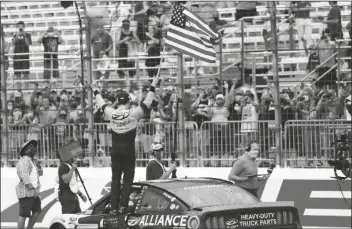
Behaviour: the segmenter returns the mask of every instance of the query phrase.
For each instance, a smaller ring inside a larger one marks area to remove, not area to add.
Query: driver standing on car
[[[135,173],[135,163],[136,159],[135,152],[135,141],[137,124],[140,118],[144,117],[153,101],[155,96],[155,88],[159,80],[159,76],[156,76],[151,84],[145,100],[137,107],[130,107],[130,98],[128,93],[123,91],[119,91],[117,96],[118,104],[116,109],[108,105],[99,93],[99,90],[97,82],[92,83],[92,89],[95,95],[96,103],[110,121],[110,124],[112,132],[112,144],[111,161],[112,173],[111,196],[111,215],[120,215],[119,219],[119,223],[124,221],[124,217],[129,200],[129,196]],[[120,184],[122,173],[124,174],[123,179],[123,187],[121,192],[120,190]],[[120,197],[120,192],[121,194],[121,200]]]
[[[169,169],[167,170],[166,171],[165,167],[162,162],[162,157],[164,153],[164,146],[160,143],[156,142],[152,144],[152,158],[148,163],[146,170],[146,180],[150,180],[165,179],[169,178],[171,174],[176,168],[176,163],[172,163]]]
[[[257,191],[261,181],[267,180],[269,176],[267,175],[261,177],[257,176],[258,172],[258,167],[256,163],[256,159],[259,154],[259,144],[255,141],[251,141],[247,146],[245,153],[236,159],[234,163],[231,171],[228,177],[229,180],[235,182],[235,185],[239,186],[258,198]]]

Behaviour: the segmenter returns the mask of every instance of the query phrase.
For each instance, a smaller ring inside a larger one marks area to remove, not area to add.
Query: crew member
[[[258,172],[258,167],[256,163],[256,159],[259,153],[259,144],[255,141],[251,141],[247,146],[245,153],[239,157],[234,163],[231,171],[228,177],[229,180],[235,182],[235,185],[239,186],[247,191],[256,197],[258,197],[257,190],[260,184],[260,181],[266,180],[269,177],[266,175],[261,177],[257,176]]]
[[[42,170],[40,166],[33,161],[33,157],[34,157],[37,151],[37,143],[36,139],[25,142],[20,151],[20,158],[17,165],[17,174],[20,180],[16,187],[16,193],[19,200],[19,210],[18,229],[25,229],[25,224],[26,218],[29,218],[27,228],[32,229],[41,211],[41,201],[39,196],[40,190],[40,183],[39,178],[42,174]]]
[[[137,107],[130,107],[130,99],[128,93],[120,90],[117,94],[118,106],[115,108],[108,106],[108,105],[99,93],[97,81],[92,84],[92,89],[94,93],[97,105],[101,108],[105,115],[110,120],[112,133],[112,144],[111,161],[112,173],[111,196],[111,214],[114,215],[120,214],[119,221],[124,221],[124,216],[126,213],[126,209],[128,205],[130,190],[134,179],[136,158],[135,153],[135,141],[137,124],[139,119],[143,117],[148,110],[151,104],[154,99],[155,89],[159,79],[158,75],[152,82],[148,93],[145,100]],[[123,179],[123,187],[121,192],[120,190],[120,182],[122,174],[124,174]],[[120,207],[118,211],[117,210],[120,204]],[[121,193],[121,199],[120,196],[120,191]]]
[[[176,163],[172,163],[169,169],[167,170],[166,171],[165,167],[162,162],[162,158],[164,153],[164,146],[160,143],[153,143],[152,146],[152,158],[149,162],[146,169],[146,180],[166,179],[170,177],[170,175],[176,168]]]
[[[73,159],[65,163],[62,162],[58,170],[59,189],[59,193],[58,197],[62,207],[62,214],[73,214],[81,212],[80,204],[78,199],[78,195],[85,203],[87,200],[86,196],[79,190],[78,183],[78,176],[76,172],[77,167],[77,163],[75,159]]]

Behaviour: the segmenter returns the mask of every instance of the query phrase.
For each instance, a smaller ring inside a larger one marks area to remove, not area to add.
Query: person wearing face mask
[[[101,62],[97,60],[100,59],[104,57],[109,57],[109,52],[112,50],[113,46],[113,42],[112,38],[109,33],[105,30],[103,26],[100,26],[94,35],[92,36],[91,41],[93,56],[93,58],[97,59],[93,62],[93,69],[98,69],[98,64]],[[102,73],[99,71],[94,71],[94,75],[95,79],[98,79],[102,77]],[[104,76],[106,80],[109,76],[109,71],[106,71],[104,75]]]
[[[114,215],[120,214],[119,221],[121,228],[125,228],[124,224],[125,220],[126,209],[128,205],[128,198],[134,177],[136,157],[135,152],[135,141],[138,122],[148,111],[155,97],[155,87],[159,80],[159,75],[152,82],[145,100],[136,108],[130,108],[130,98],[128,93],[121,91],[117,93],[118,106],[115,108],[109,106],[102,97],[99,92],[99,87],[97,82],[95,82],[91,85],[98,107],[101,108],[110,121],[112,136],[112,144],[111,161],[112,173],[111,196],[111,214]],[[124,174],[123,179],[123,188],[121,193],[120,185],[122,174]]]
[[[14,94],[14,105],[17,106],[22,106],[26,107],[26,106],[23,100],[23,96],[21,91],[19,90],[20,91],[15,91]]]
[[[151,147],[152,147],[152,157],[150,161],[148,163],[146,170],[146,180],[168,179],[173,171],[176,169],[176,163],[171,163],[170,167],[167,171],[166,169],[162,161],[162,160],[164,153],[164,147],[161,143],[157,142],[154,142]]]
[[[29,47],[32,43],[31,35],[23,30],[25,30],[25,25],[23,21],[19,21],[17,24],[18,32],[15,33],[13,37],[12,43],[14,47],[14,61],[13,66],[15,73],[16,79],[19,80],[23,79],[28,80],[29,78],[29,70],[30,66],[29,59]],[[28,83],[25,83],[25,88],[28,88]],[[19,83],[17,88],[20,88],[21,83]],[[15,55],[17,54],[26,54],[24,55]]]
[[[59,77],[59,73],[58,50],[58,46],[64,42],[60,31],[56,30],[53,26],[54,25],[49,25],[48,29],[42,35],[38,40],[38,43],[42,43],[44,47],[44,71],[43,75],[44,79],[48,80],[53,79],[58,79]]]
[[[250,141],[246,148],[246,152],[235,160],[231,170],[228,177],[229,180],[234,182],[236,186],[238,186],[242,188],[256,197],[258,197],[257,191],[261,181],[268,179],[268,175],[262,176],[258,176],[258,167],[255,159],[259,156],[259,144],[255,141]]]
[[[40,166],[33,161],[33,159],[37,151],[37,146],[38,144],[36,140],[31,140],[24,143],[20,151],[20,155],[21,157],[18,162],[16,167],[18,176],[20,181],[16,186],[16,193],[19,200],[19,215],[18,224],[17,228],[25,228],[25,223],[27,218],[29,218],[27,229],[32,229],[41,211],[40,187],[41,187],[39,178],[42,174],[42,170]]]
[[[124,58],[128,57],[129,49],[132,46],[129,46],[129,42],[135,42],[140,43],[140,41],[135,32],[130,30],[130,22],[128,19],[124,19],[122,23],[122,28],[120,32],[116,34],[116,41],[117,39],[116,45],[118,49],[120,58]],[[133,68],[135,67],[135,63],[134,61],[130,61],[126,59],[120,59],[119,61],[118,59],[119,67],[120,68]],[[133,77],[135,73],[135,70],[119,70],[118,73],[119,73],[119,77],[122,78],[125,76],[125,72],[128,72],[130,77]]]

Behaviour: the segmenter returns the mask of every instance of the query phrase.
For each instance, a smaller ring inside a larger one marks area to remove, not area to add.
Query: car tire
[[[55,223],[57,224],[53,224],[49,229],[67,229],[61,224]]]

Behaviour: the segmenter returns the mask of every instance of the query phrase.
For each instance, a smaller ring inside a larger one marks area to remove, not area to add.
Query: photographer
[[[21,21],[17,23],[18,32],[15,33],[13,37],[12,43],[14,47],[14,55],[13,62],[14,60],[13,66],[15,73],[16,78],[17,80],[21,80],[21,78],[28,80],[29,78],[29,70],[30,66],[29,59],[29,47],[32,43],[31,36],[30,34],[24,31],[25,30],[25,26],[23,21]],[[24,83],[26,90],[28,87],[28,83]],[[22,83],[17,83],[19,89],[21,84]]]
[[[58,170],[59,192],[59,200],[61,204],[62,208],[62,214],[73,214],[81,212],[80,203],[79,205],[78,195],[85,203],[87,200],[86,196],[79,190],[78,183],[78,176],[76,172],[77,166],[76,160],[72,158],[72,160],[66,163],[62,162]]]

